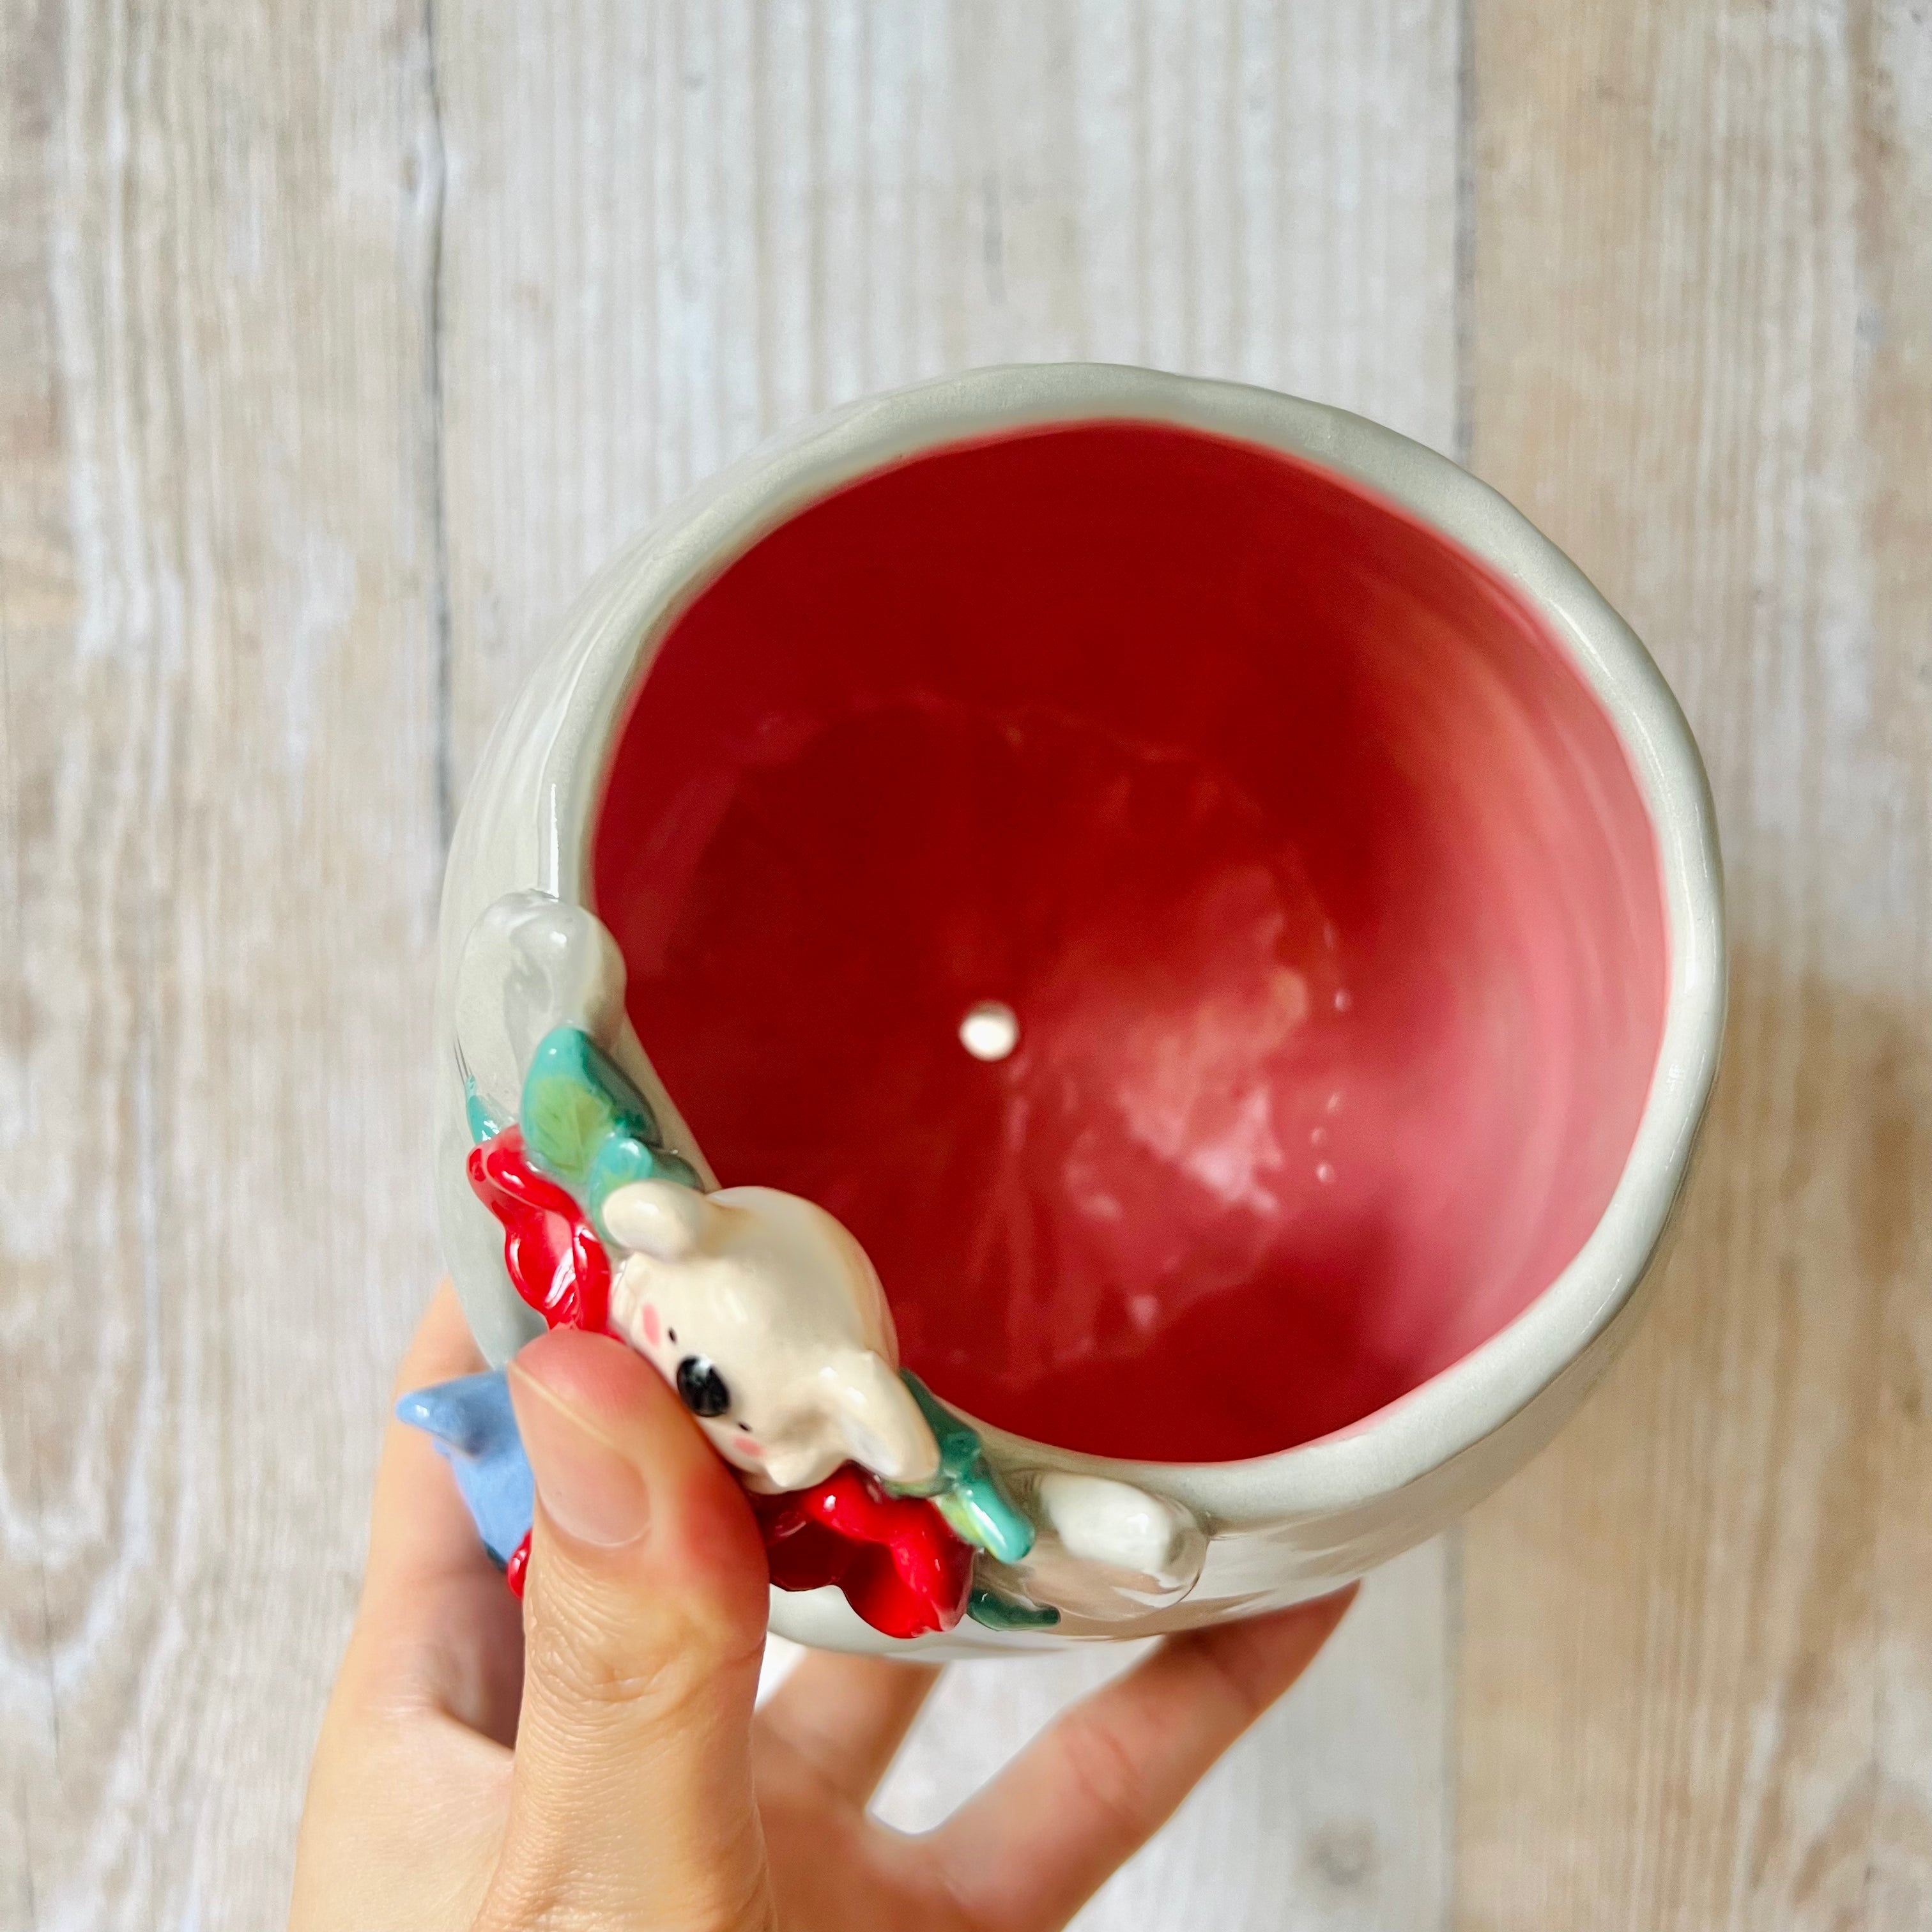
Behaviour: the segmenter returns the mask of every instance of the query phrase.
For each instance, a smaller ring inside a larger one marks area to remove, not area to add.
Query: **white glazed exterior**
[[[446,1252],[479,1346],[500,1363],[538,1326],[502,1274],[499,1230],[463,1179],[468,1135],[453,1050],[456,968],[465,937],[484,908],[505,892],[532,887],[586,903],[588,830],[614,731],[670,621],[725,563],[810,500],[890,460],[963,439],[1049,423],[1131,419],[1180,424],[1283,451],[1363,484],[1480,557],[1534,604],[1621,734],[1657,834],[1670,951],[1665,1030],[1649,1095],[1625,1168],[1600,1223],[1573,1262],[1526,1312],[1480,1348],[1351,1429],[1276,1455],[1232,1464],[1132,1464],[1068,1453],[983,1428],[988,1448],[1003,1466],[1116,1478],[1170,1502],[1201,1524],[1210,1538],[1201,1578],[1181,1602],[1124,1623],[1068,1618],[1052,1631],[998,1633],[968,1622],[945,1637],[897,1643],[868,1629],[832,1591],[772,1596],[773,1628],[819,1646],[961,1655],[1048,1647],[1087,1637],[1138,1636],[1250,1613],[1325,1592],[1436,1533],[1519,1468],[1567,1420],[1628,1338],[1682,1188],[1718,1063],[1726,997],[1721,876],[1714,811],[1698,751],[1672,694],[1639,640],[1574,564],[1497,494],[1437,453],[1348,412],[1253,388],[1113,365],[1058,364],[978,370],[854,404],[773,441],[714,478],[620,554],[580,602],[487,746],[454,836],[442,904],[436,1035],[438,1186]],[[708,1182],[716,1184],[627,1027],[617,1051]]]

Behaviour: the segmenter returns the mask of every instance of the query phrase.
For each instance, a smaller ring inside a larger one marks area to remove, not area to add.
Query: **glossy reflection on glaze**
[[[1118,424],[1035,432],[928,454],[863,479],[797,514],[723,571],[672,626],[620,738],[593,844],[593,893],[626,958],[638,1033],[722,1178],[782,1187],[821,1202],[859,1235],[887,1286],[905,1361],[950,1401],[991,1422],[1078,1450],[1163,1460],[1230,1460],[1274,1451],[1354,1423],[1453,1362],[1516,1316],[1570,1259],[1603,1211],[1630,1145],[1660,1043],[1667,957],[1652,831],[1612,727],[1523,604],[1480,566],[1394,510],[1301,463],[1194,431]],[[962,1046],[962,1016],[1010,1007],[1017,1044],[991,1059]]]

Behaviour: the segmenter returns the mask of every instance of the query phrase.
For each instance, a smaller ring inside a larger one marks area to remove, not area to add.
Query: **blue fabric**
[[[451,1467],[464,1502],[490,1556],[503,1566],[530,1530],[533,1514],[533,1484],[502,1372],[497,1371],[476,1374],[412,1392],[398,1402],[395,1413],[400,1420],[430,1435]]]

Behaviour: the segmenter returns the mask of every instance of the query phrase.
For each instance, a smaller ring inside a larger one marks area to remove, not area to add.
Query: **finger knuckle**
[[[652,1694],[667,1667],[667,1658],[637,1630],[626,1630],[617,1619],[586,1612],[581,1606],[550,1602],[534,1607],[526,1619],[526,1675],[538,1682],[565,1684],[580,1700],[598,1705],[625,1705]]]
[[[1221,1641],[1202,1646],[1198,1654],[1205,1676],[1224,1695],[1238,1723],[1244,1729],[1268,1708],[1281,1688],[1276,1659],[1252,1633],[1238,1626],[1229,1626],[1214,1634]]]
[[[755,1671],[762,1652],[762,1631],[749,1643],[736,1641],[736,1634],[670,1604],[650,1605],[630,1600],[608,1604],[554,1598],[530,1604],[526,1618],[526,1676],[532,1680],[563,1687],[575,1701],[598,1707],[643,1706],[671,1717],[712,1696],[721,1678],[742,1668]]]
[[[1161,1822],[1148,1797],[1145,1766],[1123,1730],[1103,1718],[1072,1728],[1064,1739],[1065,1769],[1071,1794],[1094,1814],[1101,1832],[1118,1844],[1130,1847],[1144,1841]]]

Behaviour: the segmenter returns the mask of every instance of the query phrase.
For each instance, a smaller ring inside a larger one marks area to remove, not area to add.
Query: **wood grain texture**
[[[353,4],[304,14],[213,0],[203,5],[8,8],[0,106],[0,664],[4,664],[4,990],[0,1022],[0,1923],[34,1929],[262,1926],[279,1922],[305,1762],[358,1579],[365,1496],[392,1362],[432,1279],[422,1030],[438,866],[426,354],[427,98],[410,18]]]
[[[776,429],[849,398],[959,366],[1010,360],[1094,356],[1242,377],[1343,402],[1445,448],[1454,436],[1456,21],[1449,5],[1212,4],[710,4],[445,9],[439,16],[439,73],[448,166],[442,334],[457,778],[470,770],[488,727],[588,574],[664,505]],[[1446,1903],[1446,1553],[1436,1547],[1378,1579],[1332,1657],[1081,1922],[1090,1928],[1433,1925]],[[886,1804],[895,1819],[930,1820],[1117,1658],[958,1669],[912,1744]]]
[[[1646,1330],[1580,1424],[1467,1527],[1458,1786],[1458,1923],[1478,1928],[1915,1927],[1932,1921],[1932,1430],[1924,1394],[1932,1354],[1932,538],[1924,470],[1932,394],[1932,35],[1922,7],[1558,9],[1482,0],[1473,18],[1477,122],[1471,398],[1474,464],[1572,552],[1646,638],[1682,696],[1711,765],[1726,847],[1736,955],[1729,1062],[1678,1250]]]
[[[1456,32],[1453,9],[1424,0],[1288,9],[1271,4],[963,4],[600,5],[536,9],[454,8],[441,16],[439,61],[450,176],[442,298],[458,776],[466,772],[492,720],[586,577],[661,508],[775,430],[856,395],[974,364],[1072,356],[1138,362],[1261,382],[1356,407],[1441,447],[1453,437]]]

